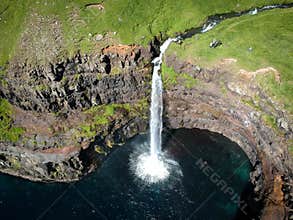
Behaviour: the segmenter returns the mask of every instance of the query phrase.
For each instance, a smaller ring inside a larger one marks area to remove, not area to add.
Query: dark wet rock
[[[97,128],[94,139],[79,134],[80,126],[94,120],[82,112],[94,106],[112,104],[120,104],[127,103],[134,106],[138,101],[147,97],[150,91],[151,69],[145,65],[150,63],[152,55],[149,50],[142,47],[124,45],[126,46],[107,47],[99,54],[85,55],[77,54],[72,58],[57,62],[38,66],[15,59],[10,64],[5,79],[6,85],[0,87],[1,98],[7,99],[14,107],[14,123],[25,129],[25,133],[17,143],[0,143],[0,171],[35,181],[53,181],[66,182],[78,180],[86,174],[90,172],[101,163],[114,146],[125,141],[137,134],[146,130],[148,124],[146,118],[138,115],[146,115],[145,109],[141,109],[141,112],[131,112],[121,109],[110,119],[108,123]],[[97,146],[102,148],[106,154],[96,151]]]
[[[99,127],[93,139],[82,136],[74,137],[81,122],[89,120],[81,111],[97,105],[120,103],[137,103],[140,99],[149,97],[151,73],[151,59],[159,54],[160,41],[165,36],[160,36],[152,41],[148,48],[144,48],[133,45],[123,46],[110,46],[102,50],[100,54],[85,55],[77,54],[72,58],[54,63],[38,66],[23,62],[12,62],[9,67],[5,87],[0,88],[0,96],[7,99],[15,106],[15,116],[14,121],[17,126],[25,125],[27,138],[23,138],[19,143],[0,143],[0,168],[3,172],[37,181],[72,181],[77,180],[97,167],[115,147],[138,133],[146,131],[148,124],[147,118],[136,115],[125,114],[112,120],[105,126]],[[267,203],[269,198],[277,202],[275,213],[283,215],[282,208],[290,206],[292,198],[292,159],[290,159],[286,143],[292,136],[291,122],[285,112],[280,109],[275,105],[268,104],[269,97],[262,93],[257,86],[251,84],[246,87],[242,81],[236,81],[231,77],[232,73],[227,71],[220,66],[208,69],[202,68],[194,63],[181,61],[175,56],[167,56],[164,62],[179,74],[186,73],[199,81],[198,86],[189,88],[179,83],[165,91],[164,98],[164,120],[166,128],[196,128],[205,129],[222,134],[238,144],[248,156],[254,169],[250,176],[254,187],[256,201],[262,201],[266,207],[272,207],[272,203]],[[285,136],[281,135],[262,121],[260,112],[240,101],[248,98],[257,93],[260,97],[259,107],[266,113],[271,112],[276,117],[279,131],[285,131]],[[281,191],[278,185],[283,186]]]
[[[14,105],[26,110],[32,110],[42,112],[57,112],[66,109],[70,110],[87,108],[98,104],[121,103],[132,102],[140,98],[145,97],[148,89],[148,82],[150,78],[150,68],[144,68],[144,63],[150,62],[150,55],[143,57],[148,52],[143,48],[136,48],[135,51],[130,51],[124,54],[115,54],[111,51],[105,51],[104,54],[90,56],[86,55],[82,56],[78,54],[73,58],[62,62],[45,66],[38,66],[30,67],[16,62],[11,64],[6,78],[7,86],[0,88],[0,93]],[[142,91],[137,94],[136,91]]]
[[[286,216],[286,210],[291,205],[288,205],[290,196],[289,192],[293,192],[292,187],[288,187],[287,190],[281,190],[282,186],[289,186],[293,175],[292,168],[292,159],[288,151],[288,142],[292,137],[292,133],[290,129],[290,117],[275,104],[271,105],[267,100],[270,100],[268,96],[262,92],[260,88],[252,82],[248,83],[237,78],[233,78],[233,73],[229,72],[223,68],[201,69],[200,71],[196,69],[196,64],[178,60],[175,56],[167,56],[165,61],[169,67],[172,67],[178,74],[187,73],[199,80],[198,86],[188,89],[184,85],[178,84],[172,86],[166,91],[164,96],[165,110],[165,125],[169,128],[196,128],[205,129],[222,134],[238,144],[242,148],[249,158],[254,169],[250,178],[254,186],[255,196],[254,201],[262,201],[264,208],[263,219],[266,219],[270,213],[274,216]],[[261,98],[259,102],[260,110],[255,109],[245,103],[240,101],[249,97],[253,99],[255,94],[259,94]],[[262,119],[262,114],[273,114],[279,127],[274,128],[267,125]],[[289,177],[281,180],[280,176]],[[270,200],[275,201],[274,205]]]

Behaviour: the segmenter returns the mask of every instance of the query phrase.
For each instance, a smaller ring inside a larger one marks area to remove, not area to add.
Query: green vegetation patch
[[[17,41],[19,40],[21,32],[23,31],[24,23],[26,17],[29,12],[29,7],[32,1],[28,1],[6,0],[1,0],[0,9],[0,66],[4,66],[8,60],[13,57]]]
[[[186,73],[177,73],[172,67],[168,67],[164,62],[162,65],[162,77],[163,83],[165,88],[167,88],[178,83],[181,83],[188,89],[192,88],[197,85],[197,79],[193,77]]]
[[[12,168],[16,170],[19,170],[21,168],[21,164],[19,160],[17,159],[19,158],[12,157],[8,157],[8,159],[10,163]]]
[[[35,90],[41,92],[45,91],[49,89],[49,86],[44,84],[40,84],[36,86],[35,85]]]
[[[129,104],[111,104],[107,105],[95,106],[85,111],[85,112],[88,116],[89,120],[89,122],[85,124],[80,126],[80,134],[77,135],[80,136],[90,138],[94,137],[101,128],[107,125],[112,121],[114,120],[115,113],[120,110],[123,109],[128,109]]]
[[[255,96],[253,99],[249,98],[250,99],[242,99],[241,101],[248,106],[249,106],[257,111],[261,112],[263,111],[260,106],[259,107],[258,101],[260,98],[259,96]]]
[[[104,148],[100,146],[96,146],[95,149],[95,150],[98,154],[102,154],[107,155],[107,152],[103,149]]]
[[[19,138],[23,132],[23,129],[18,127],[16,127],[13,125],[12,114],[12,107],[7,100],[3,99],[0,99],[0,141],[6,141],[13,142],[17,142]]]
[[[106,44],[112,44],[111,37],[117,42],[127,44],[132,44],[134,43],[146,45],[153,37],[162,33],[169,36],[173,35],[177,32],[182,32],[190,28],[198,26],[203,23],[207,16],[220,13],[224,13],[232,11],[240,11],[258,6],[271,4],[292,2],[292,0],[215,0],[211,1],[201,0],[196,1],[192,0],[186,0],[182,1],[174,0],[150,0],[146,1],[136,0],[109,0],[101,1],[79,0],[25,0],[21,1],[15,0],[1,0],[0,9],[0,66],[5,64],[15,53],[15,49],[23,31],[28,25],[36,25],[29,20],[33,16],[40,15],[46,19],[49,17],[61,23],[64,44],[65,54],[70,55],[80,49],[83,52],[88,52],[95,49],[96,45],[102,42],[96,40],[97,33],[103,35]],[[86,7],[87,4],[93,4],[94,2],[96,6]],[[104,37],[110,33],[112,33],[110,38]],[[96,5],[100,2],[100,7]]]
[[[112,104],[95,106],[85,111],[88,118],[87,122],[79,127],[78,132],[76,135],[78,137],[85,137],[90,139],[96,136],[102,129],[106,127],[112,122],[123,117],[127,117],[131,118],[132,117],[139,116],[144,118],[146,117],[145,113],[148,106],[147,99],[143,99],[136,102],[138,103],[132,104],[127,103],[123,104]]]
[[[274,116],[269,114],[263,113],[261,116],[262,119],[267,126],[271,128],[280,136],[284,136],[285,133],[281,130],[280,130],[278,126],[276,117]]]
[[[237,18],[229,19],[224,21],[211,31],[190,39],[185,40],[182,45],[172,44],[168,53],[174,53],[182,59],[190,59],[203,67],[210,67],[224,58],[234,58],[238,60],[233,68],[240,69],[244,69],[250,71],[255,71],[260,68],[271,67],[275,68],[280,73],[281,83],[279,83],[269,74],[264,74],[260,81],[263,88],[273,96],[277,100],[286,106],[284,107],[292,113],[293,109],[292,101],[293,99],[293,73],[292,75],[293,64],[292,60],[293,54],[292,38],[293,34],[293,8],[288,9],[276,9],[260,13],[256,15],[248,15]],[[223,45],[216,48],[210,48],[209,45],[214,39],[221,40]]]
[[[293,96],[293,74],[291,73],[292,76],[287,77],[289,78],[289,79],[285,81],[283,79],[281,83],[278,83],[275,79],[274,73],[269,73],[267,74],[258,76],[257,79],[260,85],[264,90],[264,91],[272,97],[277,100],[284,105],[284,108],[288,110],[292,115],[293,111],[293,102],[292,104]],[[292,64],[289,61],[288,65]]]
[[[278,130],[277,122],[275,117],[271,115],[267,114],[263,114],[262,117],[263,121],[270,127],[276,130]]]
[[[166,88],[171,85],[177,84],[177,79],[178,75],[173,68],[169,67],[164,63],[162,63],[161,70],[162,77],[163,83]]]
[[[182,80],[183,79],[185,87],[189,89],[194,87],[197,83],[197,79],[193,77],[186,73],[182,73],[181,76]]]

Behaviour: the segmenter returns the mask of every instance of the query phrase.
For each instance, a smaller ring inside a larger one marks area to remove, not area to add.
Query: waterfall
[[[161,135],[163,127],[162,119],[163,109],[163,87],[160,72],[163,56],[165,52],[171,43],[179,40],[181,38],[170,38],[166,40],[160,48],[160,53],[159,57],[157,57],[151,62],[154,64],[152,80],[151,104],[150,111],[151,114],[150,119],[150,143],[147,143],[147,146],[151,146],[145,152],[141,152],[140,150],[133,152],[130,158],[130,165],[131,169],[136,176],[148,183],[155,183],[160,182],[168,178],[171,170],[176,168],[177,174],[181,175],[181,171],[178,167],[180,166],[176,162],[166,156],[161,150]],[[144,147],[142,144],[142,150]]]
[[[163,98],[162,96],[163,88],[161,76],[159,73],[161,67],[163,56],[163,55],[171,43],[176,41],[179,39],[177,38],[168,38],[163,44],[160,48],[160,53],[159,57],[156,57],[152,62],[154,65],[152,79],[152,85],[151,102],[150,113],[151,111],[150,122],[150,153],[152,157],[158,157],[158,156],[161,152],[161,136],[163,125],[162,121],[163,107]]]
[[[130,169],[134,174],[137,177],[147,183],[157,183],[166,180],[172,172],[172,176],[176,175],[181,177],[183,175],[180,168],[179,164],[175,161],[167,154],[161,150],[162,139],[161,135],[163,127],[162,117],[163,111],[163,89],[162,80],[160,74],[161,66],[164,53],[172,42],[181,41],[196,35],[197,34],[202,34],[209,31],[222,21],[234,17],[238,17],[247,14],[253,14],[275,8],[283,8],[292,7],[289,3],[288,5],[271,5],[242,12],[236,12],[217,15],[210,17],[204,25],[198,28],[193,28],[175,38],[169,38],[164,42],[160,48],[160,55],[151,61],[154,65],[152,79],[152,85],[150,115],[150,141],[142,144],[131,154],[129,159],[130,165]]]

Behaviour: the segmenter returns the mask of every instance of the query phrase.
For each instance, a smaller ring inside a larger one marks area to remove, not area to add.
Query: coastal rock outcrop
[[[20,62],[16,59],[10,64],[5,79],[5,83],[0,88],[1,97],[8,100],[13,105],[13,118],[14,126],[20,127],[25,131],[16,143],[5,142],[1,143],[0,152],[0,171],[36,181],[56,181],[65,182],[77,180],[100,164],[115,144],[123,143],[127,139],[147,129],[147,99],[150,89],[150,64],[151,56],[150,49],[137,46],[119,46],[106,47],[100,54],[82,55],[78,54],[74,57],[54,64],[36,66]]]
[[[147,100],[150,93],[151,59],[158,54],[159,40],[155,39],[149,47],[145,48],[134,45],[119,45],[106,47],[99,54],[85,55],[78,54],[74,57],[60,62],[36,67],[28,64],[15,61],[10,64],[4,85],[0,89],[1,97],[7,99],[14,107],[14,125],[24,128],[24,135],[15,143],[2,142],[0,149],[0,168],[3,172],[37,181],[75,181],[96,168],[116,146],[137,134],[147,130],[148,122],[148,109]],[[210,69],[201,68],[196,64],[180,60],[175,56],[165,56],[165,63],[179,75],[186,74],[197,81],[193,84],[186,86],[184,81],[169,85],[165,84],[164,101],[164,119],[166,129],[187,128],[205,129],[222,134],[238,144],[248,156],[254,169],[250,176],[254,187],[256,201],[263,201],[264,206],[263,219],[271,209],[274,215],[286,215],[292,196],[292,160],[288,152],[288,142],[292,137],[291,117],[250,79],[236,77],[222,64]],[[275,118],[276,124],[269,124],[265,117],[270,113]],[[259,96],[258,103],[254,103],[255,95]]]
[[[191,88],[184,87],[184,82],[169,85],[164,97],[165,115],[166,126],[173,129],[182,127],[187,128],[198,128],[208,130],[222,134],[238,144],[242,148],[249,158],[254,169],[251,175],[251,182],[255,185],[254,189],[256,196],[256,200],[265,201],[264,217],[268,212],[273,216],[286,216],[290,208],[291,204],[292,187],[288,187],[292,184],[293,175],[292,168],[292,159],[288,151],[289,140],[292,139],[292,132],[291,123],[289,115],[285,110],[281,110],[259,86],[252,80],[243,79],[223,66],[209,69],[197,68],[198,65],[179,60],[176,56],[171,56],[166,57],[165,61],[167,65],[175,70],[179,74],[188,74],[198,80],[197,84]],[[274,118],[273,124],[266,120],[267,114],[272,114]],[[269,212],[267,207],[271,206],[273,202],[275,205],[273,211]],[[255,96],[260,96],[258,104],[254,103]],[[282,127],[281,121],[285,122]]]
[[[150,71],[146,64],[150,62],[151,57],[146,48],[134,46],[116,46],[103,49],[102,54],[89,55],[83,55],[77,54],[74,58],[57,63],[40,66],[32,66],[26,63],[16,62],[11,63],[8,70],[5,86],[0,88],[1,95],[9,100],[14,105],[26,110],[31,110],[39,112],[57,112],[61,110],[71,110],[88,108],[95,105],[114,103],[129,103],[146,96],[149,79],[148,71]],[[135,91],[141,91],[139,94]]]

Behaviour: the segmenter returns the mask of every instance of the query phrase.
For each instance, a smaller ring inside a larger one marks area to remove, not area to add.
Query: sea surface
[[[245,205],[239,205],[237,201],[244,200],[251,194],[251,185],[249,181],[249,174],[251,170],[251,165],[247,157],[238,145],[221,135],[211,132],[194,129],[179,129],[163,132],[163,151],[179,164],[178,170],[171,170],[170,175],[165,181],[152,184],[146,183],[133,174],[129,166],[130,155],[137,150],[148,151],[148,144],[149,138],[147,134],[137,136],[131,139],[124,145],[114,150],[100,168],[80,181],[72,184],[42,183],[34,183],[29,181],[3,174],[0,175],[0,219],[19,219],[23,220],[30,219],[52,219],[56,220],[75,219],[141,219],[220,219],[224,220],[246,218]]]

